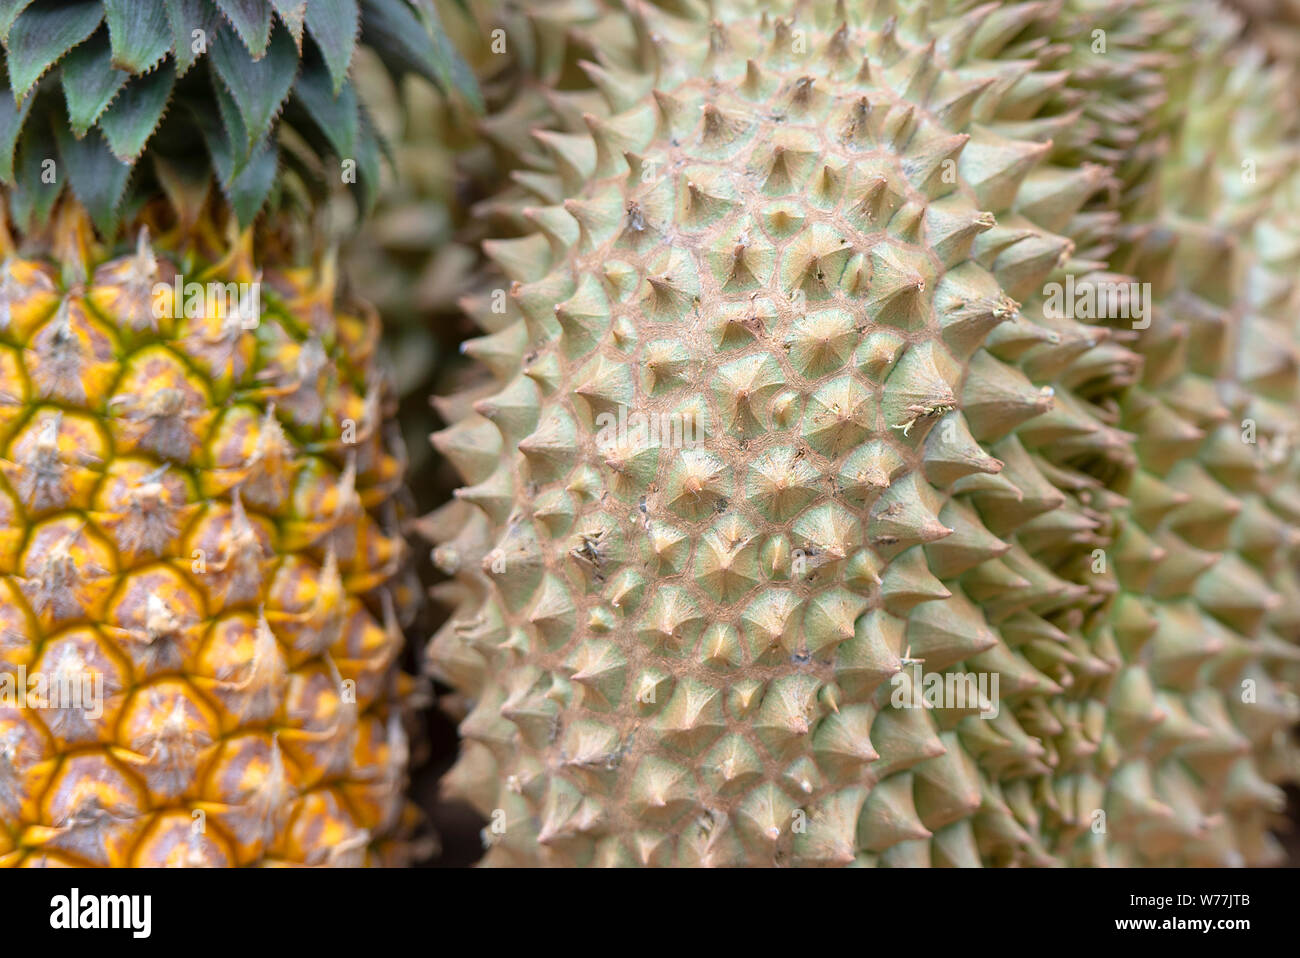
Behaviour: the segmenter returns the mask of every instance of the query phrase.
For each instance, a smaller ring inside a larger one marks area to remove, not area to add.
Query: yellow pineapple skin
[[[331,267],[277,270],[253,261],[251,234],[226,244],[160,237],[155,247],[144,230],[134,250],[111,259],[91,253],[83,263],[11,253],[0,268],[0,865],[207,866],[386,863],[403,819],[407,745],[398,704],[409,689],[396,664],[403,644],[397,613],[414,598],[402,577],[406,549],[398,531],[404,452],[384,423],[391,402],[375,355],[380,331],[374,311],[337,306]],[[185,282],[260,283],[260,316],[170,303],[178,273]],[[43,679],[48,689],[81,689],[82,701],[34,694]]]

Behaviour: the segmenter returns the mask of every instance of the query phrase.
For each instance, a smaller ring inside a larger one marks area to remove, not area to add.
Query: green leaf
[[[208,0],[162,0],[172,35],[171,45],[177,68],[178,75],[183,76],[206,50],[220,23],[220,15]],[[194,37],[195,30],[202,32],[199,38]],[[198,41],[200,50],[193,49]]]
[[[24,98],[42,75],[73,47],[87,39],[103,20],[103,8],[100,0],[77,0],[66,5],[51,9],[42,5],[25,10],[11,27],[8,44],[8,66],[11,86],[16,101]]]
[[[212,61],[221,82],[230,94],[241,115],[249,144],[262,139],[270,130],[280,107],[288,95],[298,68],[297,50],[285,28],[274,29],[266,56],[256,61],[252,60],[248,52],[229,27],[223,27],[217,34],[212,50]]]
[[[459,91],[477,112],[484,113],[485,107],[477,80],[473,71],[450,40],[432,3],[428,3],[431,19],[430,26],[436,50],[434,65],[444,89],[454,89]]]
[[[335,94],[340,91],[347,76],[357,37],[360,14],[356,0],[309,0],[306,11],[306,26],[321,52],[332,78]]]
[[[443,90],[458,90],[479,113],[483,112],[484,106],[481,93],[474,73],[449,38],[433,0],[408,0],[433,41],[435,54],[431,64],[437,75],[436,84]],[[460,7],[464,13],[469,14],[468,9],[461,2]]]
[[[171,37],[164,8],[158,0],[102,0],[107,19],[113,51],[113,65],[134,74],[142,73],[150,68],[167,54],[171,45]]]
[[[386,64],[396,72],[413,72],[426,78],[443,90],[461,89],[477,107],[481,101],[472,73],[448,40],[435,12],[430,8],[420,17],[405,0],[364,0],[363,39],[379,53]]]
[[[32,0],[0,0],[0,41],[7,44],[10,30],[17,17],[25,8],[31,4]]]
[[[271,0],[271,4],[293,38],[297,47],[301,50],[307,0]]]
[[[149,74],[134,79],[130,82],[100,119],[99,125],[114,155],[123,162],[132,162],[137,159],[161,120],[175,81],[175,73],[171,64],[165,64]]]
[[[14,103],[13,97],[0,94],[0,182],[13,186],[13,149],[18,143],[18,134],[22,132],[22,126],[27,120],[27,113],[31,108],[31,102],[37,98],[32,95],[18,104]]]
[[[274,183],[278,167],[277,149],[273,137],[263,137],[241,169],[237,169],[229,133],[205,102],[190,100],[187,104],[206,142],[218,180],[241,224],[245,227],[256,218]]]
[[[34,98],[28,98],[16,106],[10,96],[0,96],[0,182],[11,185],[14,181],[14,149]]]
[[[228,180],[236,176],[250,156],[256,141],[250,140],[237,106],[227,91],[214,81],[215,93],[218,110],[219,125],[228,142],[230,168],[222,175],[222,180]],[[205,109],[210,111],[210,106],[205,105]]]
[[[188,98],[185,102],[185,106],[192,116],[203,137],[218,180],[224,184],[232,177],[235,163],[235,159],[232,147],[232,134],[218,115],[214,115],[209,102]],[[241,148],[243,144],[242,126],[238,132]],[[218,100],[222,91],[218,90]]]
[[[349,80],[338,95],[334,95],[328,70],[318,58],[304,63],[294,89],[294,94],[320,131],[326,137],[337,156],[344,159],[355,159],[359,119],[356,92]]]
[[[223,185],[241,227],[247,227],[253,222],[264,204],[275,182],[278,169],[278,151],[272,137],[268,136],[260,143],[247,164],[232,182]]]
[[[115,232],[119,207],[130,177],[132,166],[117,159],[98,131],[92,131],[79,140],[60,124],[55,123],[61,161],[67,169],[72,190],[85,207],[97,229],[106,237]]]
[[[62,191],[66,165],[60,162],[52,131],[51,114],[48,98],[41,98],[41,104],[32,111],[18,150],[13,187],[10,196],[10,205],[20,229],[29,230],[36,224],[47,222],[54,205]]]
[[[83,137],[129,78],[129,74],[111,67],[111,48],[107,35],[101,32],[71,51],[61,64],[62,84],[71,128],[78,138]]]
[[[357,148],[357,164],[356,201],[363,215],[368,215],[372,210],[380,192],[382,169],[381,151],[383,147],[382,137],[363,107],[360,110],[361,127]]]
[[[236,106],[228,93],[217,84],[215,92],[218,110],[214,116],[210,101],[194,101],[190,106],[207,143],[219,181],[225,184],[237,177],[251,158],[258,141],[249,143],[243,122]]]
[[[273,17],[273,11],[270,5],[262,0],[214,0],[217,6],[233,26],[254,60],[259,60],[265,55],[269,41]]]

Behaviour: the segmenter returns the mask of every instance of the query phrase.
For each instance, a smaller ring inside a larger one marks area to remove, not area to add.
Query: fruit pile
[[[1300,778],[1300,330],[1300,154],[1294,57],[1212,0],[665,0],[436,4],[429,0],[29,1],[0,12],[5,82],[0,104],[0,863],[10,865],[399,864],[421,848],[407,781],[427,673],[459,731],[459,756],[440,787],[484,816],[485,865],[1222,866],[1278,863],[1283,783]],[[409,476],[403,438],[424,429],[427,390],[443,424]],[[344,255],[337,253],[338,197],[354,202]],[[462,477],[453,497],[440,495],[447,465]]]

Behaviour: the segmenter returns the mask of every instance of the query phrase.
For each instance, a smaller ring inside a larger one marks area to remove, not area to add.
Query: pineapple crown
[[[395,78],[411,72],[478,103],[473,75],[448,41],[432,0],[3,0],[0,4],[0,34],[8,95],[0,94],[0,178],[11,221],[24,232],[48,220],[66,186],[103,234],[111,235],[149,198],[164,194],[177,208],[202,202],[215,178],[241,226],[248,226],[268,202],[296,198],[312,205],[335,181],[348,184],[363,211],[373,202],[386,149],[348,75],[357,45],[370,47]]]

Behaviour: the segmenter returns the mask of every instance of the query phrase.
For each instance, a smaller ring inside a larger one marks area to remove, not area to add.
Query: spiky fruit
[[[1295,480],[1291,466],[1238,455],[1244,485],[1260,492],[1250,524],[1217,535],[1215,490],[1180,459],[1211,452],[1175,412],[1233,391],[1226,350],[1176,383],[1169,351],[1125,324],[1060,300],[1050,284],[1125,283],[1110,255],[1168,235],[1150,165],[1174,134],[1193,140],[1178,70],[1202,37],[1168,27],[1157,6],[880,4],[872,11],[838,4],[639,5],[585,28],[562,6],[537,13],[539,35],[581,37],[606,56],[584,68],[599,92],[555,92],[558,131],[535,134],[549,163],[519,180],[534,202],[503,196],[498,211],[535,231],[486,247],[510,282],[511,313],[477,309],[488,335],[467,345],[498,381],[443,405],[456,422],[434,439],[471,483],[428,524],[458,612],[431,644],[433,672],[465,693],[464,751],[448,785],[490,817],[488,863],[599,864],[1222,864],[1268,861],[1267,812],[1296,759],[1275,731],[1294,716],[1294,624],[1256,587],[1295,553],[1286,529]],[[980,714],[981,700],[909,708],[922,665],[925,673],[999,679],[997,715]],[[1117,55],[1089,61],[1066,42],[1103,27]],[[1174,271],[1197,265],[1197,227],[1176,222]],[[1157,266],[1133,255],[1115,258],[1147,282]],[[1130,54],[1158,36],[1176,53],[1150,58]],[[1125,103],[1134,111],[1125,133],[1105,128]],[[1209,566],[1230,539],[1241,558]],[[1204,268],[1181,281],[1195,288],[1216,278]],[[1278,277],[1270,311],[1295,288]],[[1276,384],[1294,418],[1294,383]]]
[[[1287,734],[1300,715],[1298,700],[1296,584],[1297,466],[1293,441],[1300,405],[1297,374],[1295,204],[1300,172],[1293,125],[1264,121],[1274,111],[1292,112],[1293,73],[1260,70],[1257,49],[1234,55],[1220,47],[1189,79],[1187,102],[1215,107],[1189,110],[1176,125],[1172,148],[1156,169],[1147,217],[1125,227],[1115,266],[1151,283],[1156,309],[1134,345],[1143,360],[1143,379],[1121,399],[1119,427],[1135,435],[1138,467],[1129,483],[1129,504],[1117,516],[1136,564],[1116,565],[1125,607],[1112,613],[1121,645],[1145,650],[1166,721],[1152,731],[1159,759],[1150,763],[1159,798],[1171,810],[1167,821],[1142,822],[1134,847],[1120,847],[1125,865],[1171,859],[1201,865],[1278,862],[1282,854],[1267,825],[1286,803],[1275,783],[1295,778],[1300,764]],[[1232,37],[1232,20],[1214,27],[1220,37]],[[1143,616],[1134,619],[1134,596],[1144,596]],[[1218,156],[1207,158],[1203,144],[1218,143]]]
[[[346,75],[359,25],[316,4],[56,4],[37,0],[0,14],[10,84],[0,95],[5,209],[13,229],[0,236],[0,736],[0,865],[169,865],[342,864],[390,860],[403,818],[407,748],[400,710],[411,683],[398,672],[401,622],[411,603],[400,530],[404,456],[391,431],[389,382],[376,356],[379,322],[371,309],[336,296],[334,259],[294,245],[305,224],[289,199],[310,200],[308,177],[276,177],[280,164],[360,163],[365,192],[376,148]],[[396,68],[434,72],[414,34],[401,39],[402,58],[391,58],[393,22],[422,24],[413,7],[389,2],[366,4],[369,37]]]

